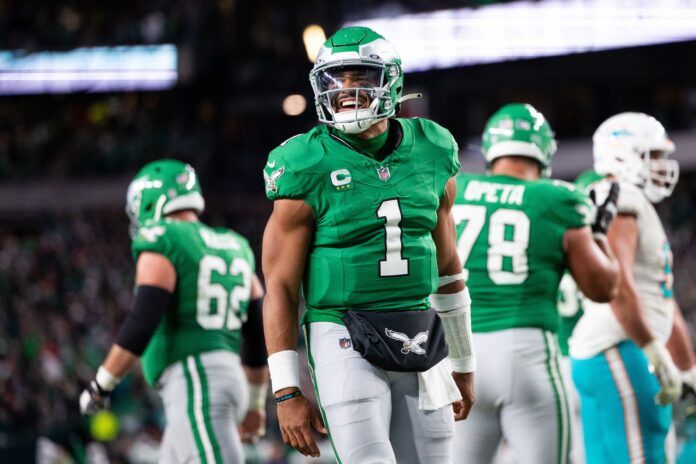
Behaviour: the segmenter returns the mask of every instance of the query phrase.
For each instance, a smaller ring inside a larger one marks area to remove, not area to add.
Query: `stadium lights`
[[[176,45],[138,45],[136,46],[94,47],[77,48],[69,51],[27,52],[19,50],[9,51],[0,51],[0,95],[18,94],[93,92],[103,92],[128,90],[161,90],[173,87],[178,80],[178,55]]]
[[[532,58],[674,42],[696,39],[696,0],[556,0],[521,1],[470,8],[463,8],[350,22],[345,26],[367,26],[379,32],[392,42],[400,52],[405,71],[420,71],[520,59]]]
[[[321,46],[326,40],[326,36],[322,27],[313,23],[305,28],[302,35],[308,59],[313,63]]]
[[[283,112],[287,115],[292,116],[297,116],[303,113],[307,107],[307,103],[305,97],[299,94],[293,94],[288,96],[283,100],[282,105]]]

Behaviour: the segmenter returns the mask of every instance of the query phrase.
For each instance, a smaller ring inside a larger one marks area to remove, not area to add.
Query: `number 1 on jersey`
[[[409,260],[402,257],[402,232],[400,226],[402,216],[398,199],[391,199],[382,201],[377,211],[377,216],[385,219],[385,259],[379,261],[379,276],[383,277],[404,276],[409,274]]]

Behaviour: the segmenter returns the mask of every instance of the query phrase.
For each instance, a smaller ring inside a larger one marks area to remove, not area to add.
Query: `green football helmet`
[[[130,233],[133,238],[140,227],[151,221],[156,221],[173,212],[184,210],[192,210],[199,214],[203,212],[205,204],[196,172],[190,165],[176,160],[160,160],[146,164],[136,175],[129,185],[127,193],[126,212],[130,220]]]
[[[315,97],[315,104],[319,121],[349,134],[362,132],[380,120],[394,116],[402,99],[403,83],[403,72],[400,58],[394,46],[378,33],[366,27],[347,27],[338,31],[325,42],[319,51],[309,77]]]
[[[489,119],[485,127],[482,139],[482,151],[489,167],[495,159],[506,156],[519,156],[531,158],[539,162],[542,168],[540,173],[544,176],[549,176],[551,159],[557,149],[557,144],[553,131],[543,115],[530,104],[512,103],[502,107]]]

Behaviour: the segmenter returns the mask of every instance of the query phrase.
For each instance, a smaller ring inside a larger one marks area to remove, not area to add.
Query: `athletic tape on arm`
[[[438,280],[438,288],[440,288],[454,282],[461,280],[468,280],[468,271],[465,269],[463,269],[462,272],[451,276],[440,276]]]
[[[430,298],[432,306],[437,312],[443,322],[446,340],[449,348],[449,359],[455,372],[465,373],[472,372],[476,369],[476,362],[473,344],[473,337],[471,327],[470,307],[471,303],[468,288],[452,294],[432,294]]]
[[[300,386],[298,368],[298,355],[296,351],[292,350],[285,350],[271,354],[268,358],[268,364],[271,380],[273,393],[286,388]]]

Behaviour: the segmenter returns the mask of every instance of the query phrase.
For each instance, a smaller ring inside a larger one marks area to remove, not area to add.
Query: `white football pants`
[[[306,331],[309,357],[317,396],[338,462],[342,464],[451,464],[451,442],[453,434],[453,413],[451,407],[447,406],[434,411],[423,411],[418,408],[419,390],[417,373],[386,371],[374,366],[360,356],[352,347],[347,329],[339,324],[324,322],[310,323]]]
[[[586,461],[585,456],[583,430],[582,429],[581,400],[572,378],[571,362],[569,356],[561,356],[561,368],[565,385],[567,389],[570,414],[571,433],[572,437],[571,452],[571,464],[584,464]]]
[[[240,464],[244,462],[243,448],[236,427],[243,419],[248,407],[248,394],[246,377],[242,368],[239,356],[231,352],[221,350],[208,352],[189,357],[168,367],[158,382],[160,395],[163,400],[167,423],[160,448],[159,462],[163,464],[180,463],[213,463]]]
[[[517,462],[525,464],[565,464],[569,462],[570,438],[570,412],[559,363],[560,356],[556,336],[550,332],[531,328],[517,328],[485,333],[474,333],[474,344],[478,356],[477,369],[474,376],[475,382],[476,401],[468,418],[456,423],[453,456],[456,463],[486,464],[491,463],[503,436],[511,448]]]

